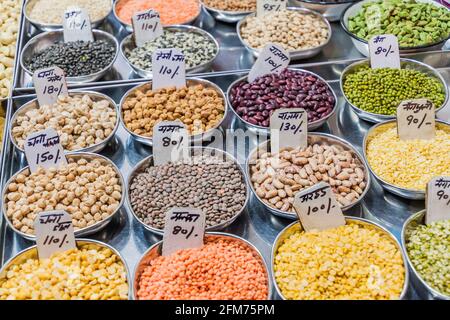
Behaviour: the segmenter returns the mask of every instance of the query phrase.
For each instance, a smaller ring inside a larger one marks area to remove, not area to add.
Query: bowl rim
[[[387,115],[379,114],[367,111],[362,109],[350,102],[343,88],[344,82],[344,78],[350,73],[351,69],[361,65],[370,65],[370,59],[362,59],[354,62],[347,66],[341,73],[339,81],[340,89],[345,100],[352,108],[365,115],[370,116],[374,118],[382,118],[386,120],[392,119],[396,117],[395,115]],[[440,81],[442,86],[443,86],[445,97],[444,101],[441,106],[435,109],[435,114],[441,110],[445,107],[448,102],[449,98],[449,92],[447,84],[442,76],[436,69],[429,65],[419,61],[407,58],[400,57],[400,63],[405,62],[409,64],[417,65],[429,70]],[[410,69],[418,70],[414,68]]]
[[[219,13],[222,14],[230,15],[234,15],[238,16],[241,15],[245,15],[250,14],[256,11],[256,9],[251,11],[231,11],[223,10],[212,7],[205,4],[204,0],[200,0],[201,3],[206,10]]]
[[[370,172],[367,164],[365,160],[359,151],[352,145],[347,141],[337,136],[330,134],[326,133],[314,132],[308,132],[308,136],[316,136],[324,138],[331,140],[335,140],[344,145],[352,152],[357,156],[358,160],[364,168],[365,181],[366,185],[363,192],[360,196],[357,201],[353,202],[349,205],[341,207],[342,211],[345,211],[360,203],[366,195],[370,188],[371,180]],[[263,202],[257,194],[255,189],[251,180],[251,163],[250,165],[251,159],[263,146],[267,146],[267,151],[270,146],[270,139],[269,139],[259,144],[249,152],[248,156],[245,163],[245,171],[250,189],[255,196],[258,201],[263,205],[265,209],[274,214],[278,216],[290,219],[298,219],[295,213],[286,212],[270,206]]]
[[[205,231],[205,239],[207,236],[220,237],[231,238],[232,240],[236,240],[246,245],[256,254],[255,258],[259,258],[265,272],[265,276],[267,283],[267,292],[268,290],[267,300],[271,299],[273,289],[273,285],[270,273],[270,270],[260,250],[253,244],[249,241],[240,236],[231,233],[212,231]],[[163,240],[160,240],[152,245],[140,256],[138,261],[135,266],[133,274],[133,281],[131,286],[132,294],[132,298],[135,300],[139,300],[137,297],[137,288],[135,288],[135,284],[140,279],[140,274],[138,278],[138,270],[141,266],[142,261],[146,258],[149,253],[156,248],[158,248],[158,252],[162,248]]]
[[[115,210],[106,218],[99,221],[90,226],[74,230],[75,238],[81,233],[86,236],[97,231],[98,231],[108,224],[120,211],[127,196],[125,191],[127,191],[124,179],[117,165],[110,159],[103,155],[90,152],[66,152],[65,155],[68,158],[81,158],[85,159],[88,158],[92,159],[99,158],[103,161],[112,166],[116,173],[120,184],[122,188],[121,195],[121,199]],[[2,191],[2,197],[1,201],[2,205],[1,209],[3,218],[7,224],[15,233],[28,240],[36,242],[36,234],[27,234],[14,227],[11,220],[7,215],[6,202],[6,195],[8,192],[8,186],[18,175],[30,169],[28,165],[13,173],[4,185]]]
[[[344,21],[347,13],[350,10],[356,5],[360,3],[378,2],[380,0],[363,0],[356,2],[351,5],[344,10],[341,16],[340,23],[344,32],[348,35],[353,39],[364,44],[368,45],[368,41],[364,39],[357,36],[350,31],[347,26],[348,22]],[[411,47],[403,47],[399,45],[399,51],[416,50],[425,49],[433,47],[446,42],[450,37],[450,32],[447,37],[429,44]],[[450,9],[439,3],[434,1],[419,1],[419,2],[432,4],[438,7],[443,8],[449,11]]]
[[[89,96],[94,95],[100,98],[108,101],[113,108],[116,114],[116,122],[112,131],[109,136],[102,141],[86,147],[79,149],[70,150],[63,149],[67,152],[87,152],[109,142],[115,135],[120,123],[119,118],[119,112],[117,104],[112,98],[105,94],[98,92],[90,90],[83,90],[79,91],[73,90],[69,90],[68,93],[69,96],[80,95],[82,96],[87,94]],[[21,152],[24,152],[24,148],[20,148],[17,142],[17,139],[14,138],[12,131],[16,127],[16,120],[18,116],[26,112],[25,109],[29,108],[32,109],[39,109],[41,108],[36,97],[20,106],[14,113],[11,118],[8,125],[9,127],[9,136],[11,141],[15,148]],[[31,104],[36,104],[37,108],[31,108]]]
[[[404,282],[402,287],[402,291],[398,299],[401,300],[405,298],[408,291],[409,279],[408,264],[401,245],[397,238],[389,230],[378,223],[361,217],[345,216],[345,220],[355,222],[359,224],[367,224],[372,226],[379,230],[388,236],[394,243],[402,256],[402,260],[404,269]],[[283,300],[287,300],[281,291],[276,280],[274,269],[274,262],[280,243],[281,238],[285,233],[298,224],[302,231],[302,226],[300,221],[296,220],[281,230],[276,237],[273,243],[271,250],[271,261],[270,268],[272,279],[272,281],[276,291]]]
[[[205,231],[210,232],[224,228],[227,226],[232,224],[245,210],[249,201],[250,195],[250,191],[248,182],[246,178],[246,175],[244,170],[235,157],[226,151],[217,148],[207,147],[192,146],[188,148],[189,155],[190,153],[201,150],[202,155],[206,150],[210,154],[215,154],[219,156],[224,156],[235,164],[238,168],[241,174],[246,194],[245,200],[240,210],[236,212],[233,216],[226,221],[213,226],[207,227],[205,225]],[[144,167],[149,166],[149,163],[153,161],[153,155],[146,157],[137,163],[131,170],[126,182],[126,203],[129,210],[132,214],[135,220],[145,229],[157,235],[163,235],[164,229],[160,229],[147,224],[137,216],[137,215],[131,204],[131,194],[130,189],[132,181],[139,172],[143,171]],[[153,162],[151,166],[155,166]]]

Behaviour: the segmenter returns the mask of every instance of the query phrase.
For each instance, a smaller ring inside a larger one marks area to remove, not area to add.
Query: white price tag
[[[414,99],[412,100],[406,100],[402,101],[397,109],[397,128],[399,137],[401,140],[422,139],[430,140],[435,138],[435,108],[432,102],[426,99]]]
[[[186,86],[185,63],[185,58],[180,49],[170,48],[172,49],[156,49],[152,56],[152,67],[153,77],[152,90],[156,91],[163,88],[171,87],[182,88]]]
[[[186,208],[174,207],[166,213],[163,240],[162,255],[165,256],[169,255],[179,250],[195,248],[199,248],[203,246],[204,235],[205,231],[205,215],[200,209],[192,208]]]
[[[52,105],[56,103],[59,95],[68,95],[68,90],[65,77],[64,72],[61,68],[57,67],[48,67],[50,68],[40,69],[35,71],[33,75],[33,81],[36,92],[37,98],[40,106],[48,105]]]
[[[37,171],[39,167],[46,169],[63,165],[67,165],[67,160],[65,156],[64,151],[61,145],[59,136],[53,128],[47,128],[47,129],[28,135],[24,145],[25,156],[30,167],[31,172]]]
[[[295,196],[294,202],[293,204],[298,216],[305,231],[318,230],[320,231],[345,225],[345,218],[340,207],[335,198],[330,186],[327,183],[321,182],[305,190],[298,192]]]
[[[259,77],[269,74],[279,74],[289,66],[290,60],[290,56],[288,51],[284,50],[281,46],[271,43],[269,43],[264,47],[255,63],[252,67],[248,75],[248,82],[251,83]]]
[[[429,224],[436,221],[446,220],[450,219],[450,176],[442,176],[433,178],[427,185],[426,202],[426,208],[425,223]]]
[[[160,21],[160,16],[158,12],[151,9],[149,10],[143,11],[135,13],[132,17],[132,22],[135,41],[137,47],[142,47],[147,42],[151,41],[160,36],[163,35],[163,30],[162,25]]]
[[[154,165],[162,165],[171,162],[176,162],[188,158],[188,154],[189,138],[186,126],[180,121],[161,121],[154,126],[152,139],[153,147],[153,153]]]
[[[46,259],[56,252],[63,252],[71,249],[75,249],[76,245],[74,231],[72,223],[72,219],[66,211],[48,211],[46,212],[40,212],[34,222],[36,241],[38,251],[39,259]]]
[[[64,42],[87,41],[94,41],[93,35],[91,27],[91,22],[87,11],[84,9],[76,7],[70,7],[64,12],[63,19],[63,28]]]
[[[274,111],[270,118],[271,142],[271,153],[279,153],[280,149],[287,148],[303,148],[307,147],[307,137],[308,133],[307,122],[307,114],[304,108],[282,108]]]
[[[400,69],[400,58],[398,40],[396,36],[389,34],[379,35],[372,37],[369,41],[369,48],[371,68],[393,68]]]
[[[257,0],[257,16],[262,16],[269,13],[277,11],[285,10],[286,9],[288,0]]]

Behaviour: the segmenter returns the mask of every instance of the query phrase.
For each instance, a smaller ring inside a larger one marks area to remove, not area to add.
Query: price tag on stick
[[[435,108],[432,102],[426,99],[416,99],[412,100],[406,100],[402,101],[397,109],[397,126],[399,138],[402,140],[421,139],[426,139],[430,140],[435,138]]]
[[[162,25],[160,21],[160,16],[158,12],[151,9],[149,10],[143,11],[135,13],[132,17],[132,22],[134,35],[136,46],[141,47],[147,42],[151,41],[155,39],[163,34],[163,30]]]
[[[200,209],[192,208],[186,208],[174,207],[166,213],[163,240],[162,255],[166,256],[183,249],[199,248],[203,246],[205,227],[205,215]]]
[[[33,75],[33,81],[36,92],[37,98],[40,106],[48,105],[52,105],[56,103],[59,95],[68,95],[68,90],[66,80],[64,75],[64,71],[58,67],[48,67],[50,68],[40,69],[35,71]]]
[[[61,165],[67,165],[67,160],[65,156],[64,151],[61,145],[59,136],[53,128],[48,128],[45,130],[33,133],[27,136],[24,146],[25,155],[30,168],[31,172],[36,172],[40,166],[45,169],[47,169],[54,167],[58,167]]]
[[[330,186],[327,183],[321,182],[303,191],[298,192],[295,196],[294,202],[293,204],[298,216],[305,231],[318,230],[320,231],[345,225],[345,219],[341,209],[335,198]]]
[[[257,16],[259,17],[272,12],[284,10],[286,9],[288,0],[257,0]]]
[[[259,77],[269,74],[280,74],[283,70],[287,68],[290,62],[290,57],[289,52],[285,50],[280,46],[275,44],[269,43],[264,47],[255,63],[252,67],[250,71],[248,76],[248,80],[250,83],[254,81]]]
[[[282,109],[276,109],[270,118],[271,142],[271,151],[274,153],[278,153],[280,149],[287,148],[307,147],[307,136],[308,132],[307,125],[307,114],[304,108],[284,108]]]
[[[400,58],[398,40],[396,36],[389,34],[379,35],[372,37],[369,41],[369,48],[371,68],[393,68],[400,69]]]
[[[442,176],[433,178],[427,185],[426,200],[426,208],[425,223],[429,224],[436,221],[446,220],[450,219],[450,176]]]
[[[163,88],[171,87],[182,88],[186,86],[185,65],[185,58],[180,49],[171,49],[156,49],[152,56],[152,65],[153,75],[152,90],[156,91]]]
[[[63,19],[63,28],[64,42],[87,41],[94,41],[93,35],[91,27],[91,22],[87,11],[81,8],[75,7],[70,7],[64,12]]]
[[[154,126],[152,139],[153,145],[153,153],[154,165],[162,165],[171,162],[176,162],[188,158],[188,154],[189,138],[186,126],[180,121],[161,121]]]
[[[39,259],[44,259],[48,258],[53,254],[57,252],[62,252],[71,249],[75,249],[76,245],[73,226],[72,223],[72,219],[68,213],[64,211],[48,211],[39,213],[34,223],[36,238],[36,242],[38,251]]]

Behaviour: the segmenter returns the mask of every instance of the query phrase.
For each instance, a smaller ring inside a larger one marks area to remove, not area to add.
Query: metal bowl
[[[312,57],[316,55],[328,44],[330,40],[332,35],[332,31],[330,23],[320,14],[314,11],[305,8],[291,7],[287,7],[287,10],[296,11],[304,15],[309,14],[317,17],[325,23],[328,29],[328,38],[324,43],[317,47],[293,51],[289,51],[291,60],[305,59]],[[259,56],[261,49],[251,48],[247,43],[242,37],[241,32],[241,27],[247,23],[247,19],[256,16],[256,12],[246,16],[241,20],[238,23],[236,27],[238,37],[244,47],[253,54],[253,56],[257,58]]]
[[[30,7],[31,4],[33,4],[39,0],[27,0],[24,6],[23,10],[23,14],[26,19],[38,29],[42,31],[52,31],[60,29],[64,28],[62,24],[52,24],[44,23],[34,20],[29,17]],[[113,0],[111,0],[110,9],[107,14],[103,17],[97,20],[93,21],[91,21],[91,25],[92,29],[99,27],[105,20],[109,15],[111,12],[113,8]]]
[[[388,120],[394,119],[397,117],[394,115],[385,115],[373,113],[363,110],[352,104],[347,97],[343,89],[343,85],[346,79],[347,75],[354,73],[362,66],[370,65],[370,60],[361,60],[356,62],[355,62],[348,66],[344,70],[341,74],[340,81],[340,89],[346,101],[351,107],[355,114],[362,119],[367,121],[376,123],[381,122]],[[436,79],[440,82],[443,89],[445,93],[445,99],[442,105],[436,107],[436,112],[440,111],[448,102],[449,96],[447,85],[444,79],[440,73],[436,70],[430,66],[421,62],[405,58],[401,58],[401,69],[411,69],[419,71],[431,77]]]
[[[341,207],[342,211],[346,211],[359,203],[365,196],[370,187],[370,179],[369,170],[363,158],[357,150],[348,142],[336,136],[324,133],[308,133],[308,145],[316,143],[329,145],[333,144],[336,145],[343,150],[350,151],[352,154],[364,167],[365,180],[366,186],[358,200],[350,204],[351,205]],[[270,140],[267,140],[259,145],[250,152],[245,165],[245,171],[251,191],[260,204],[273,215],[289,219],[297,219],[297,215],[293,212],[282,211],[263,202],[257,194],[252,182],[251,181],[251,166],[261,153],[270,152]]]
[[[367,157],[367,149],[369,141],[375,136],[384,131],[388,128],[396,127],[396,120],[390,120],[385,122],[379,123],[369,129],[364,138],[363,143],[363,151],[364,159],[371,173],[381,185],[385,189],[392,193],[404,198],[408,199],[417,200],[421,200],[425,199],[425,190],[418,190],[403,188],[395,185],[384,180],[375,173],[370,164]],[[436,120],[436,124],[437,128],[444,130],[450,133],[450,124],[444,121]]]
[[[402,249],[400,244],[393,234],[385,228],[379,224],[362,218],[354,217],[345,217],[346,221],[357,223],[361,225],[369,225],[374,227],[387,235],[394,242],[401,254],[404,265],[405,274],[404,275],[404,279],[405,279],[402,291],[399,297],[400,300],[407,299],[408,292],[409,278],[408,269],[405,256]],[[271,255],[271,269],[272,281],[274,284],[275,289],[280,297],[284,300],[286,300],[280,289],[276,280],[274,269],[275,262],[275,258],[279,248],[284,242],[288,238],[294,233],[298,231],[302,231],[303,229],[299,221],[295,221],[289,225],[279,233],[273,244]]]
[[[215,130],[219,130],[227,115],[228,110],[227,101],[225,95],[219,86],[207,80],[198,78],[189,78],[185,80],[188,87],[194,85],[201,84],[207,87],[215,89],[220,95],[224,101],[225,107],[224,115],[221,121],[214,127],[210,129],[199,134],[191,135],[190,136],[191,143],[199,143],[202,141],[210,139],[214,134]],[[139,142],[145,145],[151,146],[153,145],[152,138],[147,137],[133,133],[132,131],[128,129],[123,118],[123,105],[128,97],[136,90],[146,87],[147,90],[150,90],[152,83],[151,79],[150,81],[136,86],[127,91],[122,98],[120,102],[119,113],[120,121],[125,129],[130,135],[134,139]]]
[[[89,239],[76,239],[77,246],[93,246],[99,248],[106,248],[111,250],[114,254],[118,256],[125,269],[128,287],[128,298],[131,299],[132,297],[132,289],[130,273],[126,262],[124,258],[119,251],[114,248],[106,243],[95,240]],[[0,279],[5,278],[6,276],[6,270],[15,265],[22,264],[29,259],[38,259],[37,245],[34,245],[21,251],[7,261],[3,266],[0,271]]]
[[[410,232],[419,226],[424,224],[426,210],[423,210],[412,215],[407,219],[403,225],[401,236],[401,240],[404,254],[408,263],[411,277],[411,282],[416,290],[419,296],[423,299],[434,300],[434,299],[443,300],[450,300],[450,296],[445,295],[439,292],[430,286],[421,276],[412,263],[409,257],[408,252],[406,248],[406,243],[408,240]]]
[[[235,23],[242,19],[246,16],[254,12],[255,11],[227,11],[218,9],[208,6],[202,1],[203,6],[214,19],[227,23]]]
[[[133,32],[133,28],[132,24],[127,23],[121,20],[118,15],[116,9],[117,5],[122,1],[128,1],[126,0],[118,0],[114,2],[113,7],[113,13],[115,18],[123,27],[128,33],[132,33]],[[202,6],[200,2],[198,2],[198,13],[196,16],[189,20],[183,23],[179,23],[178,25],[190,25],[194,24],[194,23],[200,15],[202,10]],[[174,9],[176,10],[180,10],[179,7],[178,9]],[[148,2],[151,3],[151,1]],[[164,27],[166,26],[165,24]]]
[[[69,151],[72,152],[99,152],[103,150],[115,135],[119,125],[119,113],[118,108],[115,102],[108,96],[104,94],[92,91],[69,91],[69,96],[82,95],[88,94],[93,101],[104,100],[109,101],[110,107],[114,109],[116,113],[116,123],[113,130],[109,136],[105,138],[102,142],[83,148]],[[27,112],[34,109],[39,109],[39,105],[37,99],[33,99],[20,107],[14,114],[9,124],[9,135],[12,143],[20,152],[24,152],[24,149],[19,146],[16,140],[13,135],[12,131],[15,126],[17,117],[24,115]]]
[[[32,56],[42,51],[57,42],[64,42],[62,29],[58,30],[41,33],[34,37],[24,46],[20,58],[20,65],[26,73],[31,76],[34,74],[28,68],[25,62],[31,59]],[[93,34],[95,40],[103,40],[107,42],[115,48],[115,55],[109,65],[97,72],[92,74],[73,77],[66,77],[67,82],[72,83],[83,83],[96,81],[105,75],[113,65],[118,55],[118,42],[114,36],[102,30],[92,30]]]
[[[177,31],[185,32],[190,33],[195,33],[201,35],[213,43],[216,49],[216,53],[213,58],[206,62],[200,65],[190,68],[186,68],[186,73],[198,73],[210,70],[212,66],[214,61],[217,57],[219,53],[219,44],[213,36],[207,32],[197,27],[184,25],[172,25],[174,26],[165,27],[164,30]],[[128,59],[125,53],[125,49],[133,50],[136,46],[133,34],[130,34],[124,38],[120,44],[120,53],[124,59],[133,70],[137,74],[141,77],[146,78],[152,78],[152,71],[143,69],[131,63]]]
[[[147,266],[155,259],[162,255],[162,248],[163,242],[159,241],[151,246],[142,256],[137,264],[135,268],[133,277],[132,294],[133,299],[138,300],[137,293],[139,289],[139,282],[141,275],[144,271]],[[216,232],[206,232],[205,235],[205,240],[220,239],[229,239],[237,241],[251,249],[252,249],[254,257],[258,258],[261,262],[264,268],[266,275],[268,290],[268,295],[267,300],[271,299],[272,291],[272,284],[270,280],[268,269],[263,257],[259,250],[251,243],[243,238],[236,235],[226,233]]]
[[[356,36],[356,35],[349,31],[348,24],[349,18],[354,16],[360,11],[362,7],[365,3],[374,2],[374,0],[363,0],[352,5],[345,10],[341,18],[341,25],[344,31],[350,36],[354,46],[360,53],[367,57],[369,56],[368,41],[362,38]],[[431,44],[421,46],[413,47],[399,47],[400,54],[414,53],[427,51],[441,50],[445,43],[450,37],[450,33],[446,38]],[[435,1],[431,0],[415,0],[418,2],[430,3],[438,7],[444,8],[448,10],[445,6]]]
[[[105,219],[94,224],[74,231],[76,237],[81,237],[91,235],[105,228],[119,212],[126,197],[126,192],[125,183],[118,167],[113,162],[103,155],[85,152],[73,152],[71,153],[66,153],[66,158],[75,160],[82,159],[92,160],[95,159],[99,159],[105,164],[112,166],[116,172],[122,189],[121,193],[122,195],[121,199],[115,211]],[[14,227],[9,217],[7,217],[6,208],[7,201],[6,196],[9,184],[20,174],[30,170],[28,165],[11,176],[3,187],[2,194],[2,213],[4,219],[12,230],[19,235],[24,238],[32,241],[36,241],[36,236],[24,233]]]
[[[266,135],[270,134],[270,128],[252,124],[246,121],[239,116],[231,102],[231,90],[238,84],[243,81],[247,81],[247,76],[245,76],[233,82],[228,88],[226,96],[227,96],[227,101],[229,108],[233,113],[242,123],[246,129],[253,133],[262,134]],[[327,85],[329,89],[332,93],[335,101],[332,112],[323,118],[316,121],[310,122],[308,124],[308,130],[310,131],[315,130],[322,126],[336,111],[338,107],[338,99],[334,91],[327,81],[318,75],[312,72],[303,69],[295,68],[286,68],[289,70],[306,73],[312,75],[316,77]]]
[[[344,0],[337,2],[332,2],[312,0],[290,0],[292,5],[296,6],[300,6],[308,9],[316,11],[323,15],[328,21],[332,22],[339,21],[342,14],[351,4],[360,0]]]
[[[245,185],[246,193],[246,199],[241,209],[237,212],[228,220],[222,223],[210,227],[206,227],[206,231],[218,231],[224,229],[232,224],[242,213],[245,209],[249,200],[249,193],[250,195],[248,184],[245,177],[245,173],[234,157],[225,151],[214,148],[204,147],[190,147],[189,150],[190,155],[206,154],[214,156],[218,156],[232,162],[239,168]],[[132,170],[127,180],[127,205],[134,218],[146,229],[158,235],[163,235],[164,230],[156,228],[145,223],[136,214],[131,204],[130,188],[133,179],[147,167],[153,166],[153,157],[152,155],[140,161]]]

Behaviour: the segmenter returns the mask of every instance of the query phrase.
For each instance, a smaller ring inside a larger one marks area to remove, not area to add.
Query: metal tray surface
[[[336,135],[348,141],[362,154],[363,136],[373,124],[360,120],[346,103],[339,88],[340,73],[355,60],[344,60],[330,63],[310,64],[302,67],[321,76],[332,86],[338,97],[338,110],[318,131]],[[369,191],[363,201],[349,211],[348,215],[365,218],[380,224],[389,230],[399,239],[403,223],[410,215],[423,209],[424,202],[404,199],[384,191],[380,184],[372,177]],[[117,249],[125,258],[129,268],[133,271],[141,255],[152,245],[162,239],[144,228],[135,220],[127,207],[123,206],[120,211],[106,228],[92,236],[92,238],[105,242]],[[279,232],[285,228],[292,220],[277,217],[269,213],[252,195],[245,210],[236,221],[223,231],[237,235],[251,242],[260,250],[267,264],[270,264],[270,255],[273,243]],[[112,160],[120,169],[125,181],[129,176],[132,168],[140,161],[151,154],[152,148],[135,141],[121,125],[115,137],[101,153]],[[0,220],[0,265],[19,251],[34,244],[17,235]],[[17,151],[9,139],[5,139],[3,146],[1,185],[3,186],[10,176],[26,165],[23,154]],[[123,83],[110,83],[106,85],[84,86],[79,89],[98,91],[108,95],[117,103],[130,88],[143,80]],[[248,132],[244,140],[233,150],[225,143],[226,149],[243,166],[249,152],[268,137],[258,137]],[[448,63],[450,52],[438,52],[416,56],[419,60],[424,61],[437,69],[448,83],[450,79],[450,70]],[[202,76],[217,84],[225,91],[231,83],[246,74],[245,70],[227,73]],[[228,137],[242,133],[244,128],[231,112],[227,116],[222,126]],[[35,98],[34,94],[29,95],[23,94],[9,100],[8,119],[11,119],[12,113],[25,103]],[[204,144],[206,146],[224,148],[224,144],[219,143],[218,139]],[[449,119],[448,106],[439,115],[445,120]],[[414,293],[409,298],[418,298]],[[234,61],[231,54],[229,61]],[[274,293],[273,298],[280,298]]]

